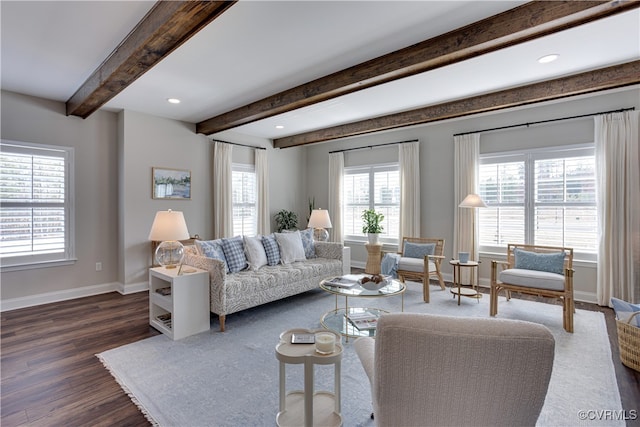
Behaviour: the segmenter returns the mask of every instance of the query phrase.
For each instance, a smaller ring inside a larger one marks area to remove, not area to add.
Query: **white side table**
[[[340,404],[340,373],[343,348],[340,342],[340,336],[336,333],[336,348],[334,353],[326,355],[316,353],[314,344],[291,344],[291,335],[295,332],[311,333],[320,332],[303,329],[293,329],[283,332],[280,336],[280,340],[275,349],[276,357],[279,362],[279,411],[276,417],[276,423],[279,427],[290,426],[303,426],[307,427],[318,426],[342,426],[342,420]],[[314,365],[334,365],[334,392],[324,391],[314,391]],[[286,393],[285,376],[286,364],[304,364],[304,390]]]
[[[149,273],[149,321],[151,326],[167,335],[174,340],[178,340],[187,336],[206,331],[210,328],[209,291],[209,275],[207,271],[185,266],[182,270],[182,274],[178,275],[179,268],[167,269],[163,267],[150,268]]]

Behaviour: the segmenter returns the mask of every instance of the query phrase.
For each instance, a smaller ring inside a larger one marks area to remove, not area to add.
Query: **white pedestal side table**
[[[276,357],[279,362],[279,411],[276,417],[276,423],[279,427],[290,426],[303,426],[307,427],[318,426],[342,426],[342,420],[340,402],[340,375],[343,350],[340,340],[340,336],[336,333],[336,344],[334,352],[328,355],[316,353],[314,344],[291,344],[291,335],[295,332],[307,333],[328,332],[324,330],[315,331],[304,329],[293,329],[283,332],[280,336],[280,340],[275,349]],[[334,365],[334,392],[324,391],[314,391],[314,365]],[[285,376],[286,364],[304,364],[304,390],[293,391],[286,393]]]

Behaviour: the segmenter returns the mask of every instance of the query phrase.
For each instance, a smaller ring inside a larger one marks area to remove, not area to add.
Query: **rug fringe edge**
[[[151,414],[146,408],[135,396],[124,383],[110,367],[107,362],[101,354],[96,354],[96,356],[105,368],[112,376],[121,388],[134,404],[140,411],[149,422],[154,426],[160,426],[160,424],[153,418]]]

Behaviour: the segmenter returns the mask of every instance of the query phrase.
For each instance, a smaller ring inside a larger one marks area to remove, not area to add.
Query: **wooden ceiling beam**
[[[633,85],[640,83],[640,60],[542,82],[421,108],[376,118],[369,119],[277,139],[273,141],[274,148],[285,148],[349,137],[370,133],[417,125],[520,106]]]
[[[612,1],[534,1],[433,38],[287,90],[203,121],[196,124],[196,132],[208,135],[297,109],[380,84],[442,67],[593,21],[635,8],[640,7],[639,0]]]
[[[66,114],[86,118],[119,93],[177,48],[219,16],[237,1],[176,1],[171,0],[157,2],[133,30],[81,86],[66,103]]]

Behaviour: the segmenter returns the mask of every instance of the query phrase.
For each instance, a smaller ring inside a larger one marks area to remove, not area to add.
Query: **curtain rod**
[[[266,150],[266,148],[257,146],[245,145],[245,144],[230,142],[222,140],[214,139],[210,140],[213,142],[217,142],[229,144],[239,146],[256,149],[265,150]]]
[[[341,152],[342,152],[365,149],[370,149],[384,146],[402,144],[407,143],[416,142],[420,141],[418,139],[403,141],[387,143],[366,146],[360,147],[350,148],[339,150],[330,151],[329,154]]]
[[[499,127],[454,134],[453,136],[459,136],[477,133],[487,132],[511,128],[534,125],[544,123],[566,120],[589,117],[602,114],[606,114],[623,112],[628,111],[635,110],[635,107],[628,107],[630,108],[625,108],[603,112],[586,114],[580,115],[561,118],[551,119],[519,124]]]

